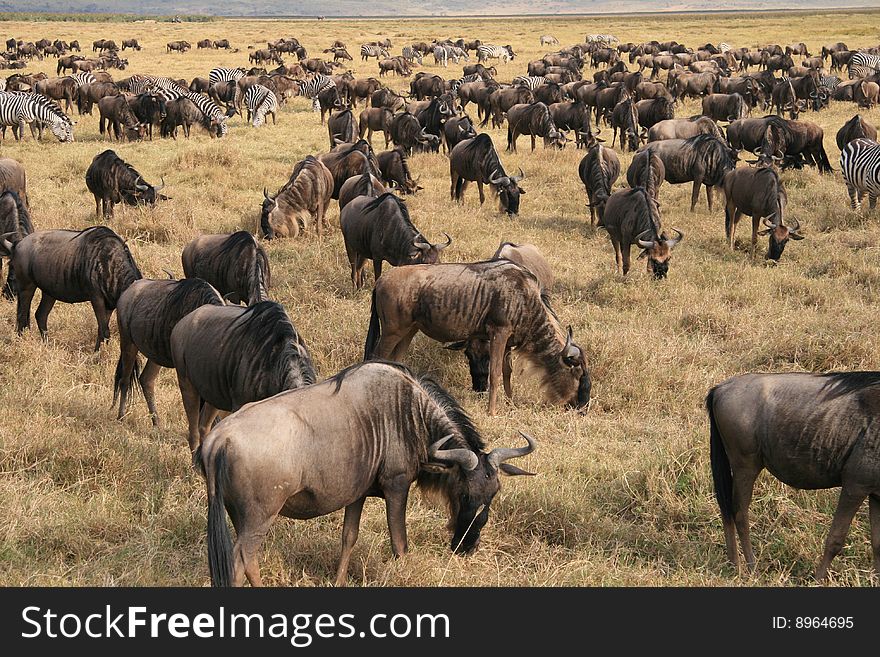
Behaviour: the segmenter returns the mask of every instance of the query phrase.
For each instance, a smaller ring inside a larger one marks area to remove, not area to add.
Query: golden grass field
[[[416,370],[432,372],[465,406],[491,446],[512,444],[519,428],[537,437],[540,450],[518,463],[540,476],[505,480],[476,555],[456,558],[449,551],[444,511],[413,493],[408,513],[409,555],[392,560],[382,502],[368,501],[350,573],[350,584],[369,586],[624,586],[811,585],[838,491],[793,491],[765,473],[756,487],[751,526],[758,564],[755,574],[737,573],[728,564],[709,471],[708,426],[702,402],[709,387],[729,376],[752,371],[880,369],[880,335],[876,329],[880,284],[880,211],[864,218],[849,210],[834,134],[857,110],[853,103],[833,103],[829,110],[801,116],[822,126],[835,175],[821,176],[813,169],[783,173],[791,216],[799,218],[807,239],[789,244],[778,267],[748,259],[749,219],[743,219],[735,252],[725,246],[721,203],[709,214],[703,193],[695,213],[688,212],[690,185],[661,187],[662,221],[685,232],[665,282],[652,281],[639,260],[626,281],[616,274],[608,235],[591,229],[577,167],[583,151],[529,151],[528,138],[520,138],[518,155],[505,154],[506,129],[490,131],[507,170],[526,172],[521,214],[513,220],[498,214],[494,202],[480,208],[474,186],[462,208],[449,201],[448,161],[443,154],[415,155],[410,166],[426,190],[407,200],[414,222],[434,241],[446,231],[455,239],[444,260],[466,262],[490,257],[501,240],[534,242],[545,252],[558,277],[552,298],[563,323],[572,325],[592,368],[593,402],[586,416],[544,405],[528,378],[514,376],[514,401],[504,401],[496,418],[487,417],[485,397],[471,392],[465,359],[419,336],[406,359]],[[154,431],[141,396],[121,423],[112,404],[112,378],[119,351],[114,318],[110,347],[92,355],[96,324],[89,304],[55,306],[45,346],[35,331],[16,337],[14,303],[0,304],[0,585],[207,585],[205,485],[191,467],[181,402],[173,371],[162,372],[156,398],[165,427]],[[305,99],[296,99],[279,113],[278,125],[254,129],[237,116],[222,141],[196,129],[190,139],[114,144],[98,135],[98,115],[76,118],[76,143],[60,145],[48,131],[42,143],[3,141],[2,155],[17,158],[27,166],[33,220],[37,228],[83,228],[95,223],[93,199],[85,187],[84,173],[94,155],[111,146],[153,183],[164,174],[170,200],[152,209],[118,208],[111,227],[125,237],[145,276],[163,279],[165,268],[181,276],[180,254],[185,243],[200,233],[256,230],[263,186],[275,193],[302,157],[328,150],[328,133]],[[341,37],[357,60],[359,43],[389,36],[397,54],[406,42],[460,36],[513,46],[519,56],[498,69],[501,81],[525,72],[526,62],[545,54],[538,36],[554,33],[563,46],[581,41],[588,32],[614,33],[623,41],[676,39],[691,46],[725,41],[735,46],[805,41],[812,51],[839,39],[854,47],[878,44],[877,13],[834,12],[553,19],[439,20],[218,21],[200,24],[134,23],[1,23],[3,37],[79,39],[87,51],[95,38],[139,38],[144,50],[125,53],[132,65],[116,78],[139,72],[190,78],[219,65],[247,65],[247,46],[295,35],[313,55]],[[369,289],[353,293],[334,201],[331,235],[267,242],[273,272],[272,298],[283,303],[308,344],[322,379],[360,359],[369,315]],[[261,574],[268,585],[330,585],[340,549],[341,512],[311,521],[277,520],[265,544]],[[845,551],[833,563],[830,584],[850,586],[872,584],[867,507],[856,516]],[[197,39],[227,37],[241,52],[195,50]],[[165,54],[165,42],[187,38],[195,48],[186,54]],[[373,61],[351,63],[358,77],[378,73]],[[460,67],[438,68],[425,59],[426,69],[453,78]],[[46,59],[27,70],[55,71],[55,59]],[[699,104],[690,100],[676,116],[699,113]],[[880,124],[877,108],[862,115]],[[401,89],[409,80],[388,78]]]

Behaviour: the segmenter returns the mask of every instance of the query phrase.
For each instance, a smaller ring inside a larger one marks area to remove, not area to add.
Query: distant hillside
[[[111,4],[86,0],[17,0],[13,2],[0,1],[0,12],[106,13],[109,9],[114,12],[158,15],[193,14],[228,16],[364,16],[467,15],[604,13],[694,11],[790,9],[826,8],[842,5],[850,7],[877,7],[877,0],[738,0],[734,2],[714,2],[710,0],[432,0],[425,1],[379,0],[332,0],[292,3],[286,0],[226,0],[219,2],[203,0],[116,0]]]

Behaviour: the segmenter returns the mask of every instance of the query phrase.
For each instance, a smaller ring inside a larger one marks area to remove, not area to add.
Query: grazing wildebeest
[[[481,206],[485,200],[483,185],[487,183],[498,196],[501,211],[511,215],[518,215],[521,195],[527,193],[518,184],[525,177],[521,168],[519,176],[511,176],[505,173],[491,138],[488,134],[482,133],[471,139],[465,140],[456,145],[450,153],[450,173],[451,181],[450,194],[452,199],[461,202],[468,183],[472,181],[477,183]]]
[[[777,157],[781,159],[801,156],[806,163],[817,167],[820,173],[832,173],[832,169],[823,145],[824,132],[821,127],[814,123],[805,121],[792,121],[773,116],[766,120],[765,133],[759,149],[760,156],[764,158]]]
[[[498,391],[503,380],[505,395],[512,396],[510,350],[514,349],[542,375],[542,386],[549,402],[580,409],[588,407],[591,385],[584,352],[573,342],[571,330],[563,329],[533,274],[514,263],[502,259],[469,264],[412,265],[393,269],[378,280],[374,289],[369,330],[365,345],[365,359],[376,357],[401,361],[413,337],[420,330],[432,339],[446,343],[477,339],[490,341],[489,414],[496,415]]]
[[[17,242],[33,232],[33,225],[26,205],[18,192],[11,189],[6,189],[0,195],[0,234],[11,243]],[[16,282],[14,269],[10,264],[6,282],[3,286],[2,294],[4,298],[10,300],[14,299],[18,292],[18,286]],[[2,274],[2,260],[0,260],[0,274]]]
[[[179,320],[171,333],[171,353],[188,422],[188,439],[190,450],[195,451],[210,428],[219,411],[234,412],[246,404],[273,396],[280,392],[312,384],[317,380],[309,352],[283,307],[276,302],[264,301],[247,307],[203,305]]]
[[[649,159],[645,158],[643,172],[637,187],[618,191],[611,195],[606,204],[604,218],[604,226],[607,230],[615,251],[617,273],[626,276],[629,270],[631,246],[635,243],[644,250],[637,258],[647,258],[647,269],[657,279],[666,278],[672,251],[685,236],[678,229],[672,228],[679,236],[670,239],[662,229],[660,212],[656,197],[654,171]]]
[[[390,131],[393,143],[398,147],[403,148],[407,155],[411,154],[414,147],[418,145],[432,148],[435,144],[439,147],[440,138],[436,135],[428,134],[415,116],[408,112],[397,113],[393,118]]]
[[[197,49],[213,49],[213,43],[211,39],[206,39],[198,40],[197,45]]]
[[[391,110],[386,107],[379,106],[367,108],[360,113],[358,125],[358,137],[363,139],[366,132],[368,142],[372,147],[372,136],[374,131],[382,131],[385,138],[385,149],[391,141],[390,129],[394,114]]]
[[[0,256],[10,257],[18,287],[17,330],[19,335],[30,326],[29,314],[32,300],[37,287],[43,292],[35,316],[42,338],[48,340],[47,318],[56,301],[68,303],[90,302],[96,317],[98,328],[95,351],[99,350],[102,343],[109,340],[109,320],[121,294],[136,280],[143,278],[123,239],[107,226],[95,226],[81,231],[61,230],[35,231],[21,238],[7,234],[0,238]]]
[[[446,152],[450,152],[458,143],[466,139],[471,139],[477,135],[472,119],[466,114],[461,114],[460,116],[448,118],[443,125],[443,141]]]
[[[249,231],[238,231],[231,234],[210,234],[197,237],[188,243],[183,250],[181,258],[184,273],[187,278],[199,278],[209,283],[229,302],[235,304],[245,303],[251,305],[267,300],[271,277],[271,273],[267,253]]]
[[[331,116],[327,122],[331,149],[340,144],[352,144],[358,140],[358,131],[354,116],[350,109],[344,109]]]
[[[712,210],[712,187],[719,186],[725,173],[735,168],[738,157],[738,151],[732,149],[721,139],[709,134],[702,134],[684,140],[676,139],[657,141],[641,148],[651,148],[663,162],[665,170],[665,178],[668,183],[676,184],[694,181],[691,199],[691,212],[695,207],[699,196],[700,186],[705,184],[708,207]]]
[[[417,179],[413,179],[409,170],[407,157],[405,152],[401,147],[397,147],[392,150],[379,153],[376,158],[380,169],[380,177],[385,184],[397,189],[404,194],[413,194],[422,189],[418,182],[421,176]]]
[[[727,94],[723,93],[714,93],[707,96],[702,99],[702,114],[716,121],[726,121],[731,122],[746,117],[748,113],[748,107],[743,97],[738,93]]]
[[[530,475],[505,461],[530,454],[537,447],[531,437],[521,434],[528,444],[521,448],[497,448],[485,454],[485,444],[470,418],[450,394],[427,375],[417,376],[401,364],[373,362],[355,365],[319,384],[279,395],[248,407],[227,418],[206,437],[194,460],[205,475],[208,494],[207,538],[211,579],[213,586],[243,585],[245,578],[254,586],[262,585],[258,561],[263,540],[277,515],[306,520],[345,508],[341,552],[335,583],[345,585],[351,555],[358,535],[362,508],[368,496],[384,497],[393,555],[400,557],[407,551],[406,508],[411,483],[447,502],[452,552],[467,555],[476,549],[493,500],[500,488],[499,475]],[[229,534],[224,508],[229,513],[237,534],[234,545]],[[339,412],[326,413],[327,405],[339,408]]]
[[[547,105],[541,102],[514,105],[507,110],[508,127],[508,151],[516,152],[516,141],[521,134],[529,134],[531,141],[531,150],[534,151],[537,135],[543,138],[545,148],[552,147],[559,149],[563,149],[567,140],[563,133],[557,129],[549,112]]]
[[[330,170],[334,182],[332,192],[332,199],[338,199],[341,187],[350,177],[362,174],[367,171],[378,177],[380,173],[377,160],[369,143],[362,139],[354,144],[343,143],[337,146],[328,153],[319,154],[317,158]]]
[[[161,131],[162,122],[166,115],[165,101],[161,94],[151,91],[127,98],[129,105],[134,115],[144,128],[146,137],[152,140],[154,126],[160,126]],[[190,103],[189,99],[185,99]]]
[[[70,112],[75,101],[78,91],[78,86],[75,80],[70,77],[64,77],[62,78],[50,78],[43,80],[38,80],[34,85],[34,92],[40,94],[57,101],[64,101],[65,105],[65,111]]]
[[[630,187],[634,188],[640,185],[640,182],[644,174],[645,160],[650,159],[650,164],[653,170],[653,179],[654,183],[653,188],[655,197],[659,202],[659,191],[665,178],[665,168],[661,159],[655,154],[651,148],[645,148],[634,155],[626,172],[626,180]]]
[[[137,39],[122,39],[122,51],[126,51],[126,48],[131,48],[139,51],[143,48],[139,44]]]
[[[326,219],[326,213],[331,201],[334,184],[333,174],[320,160],[312,156],[308,156],[295,166],[290,178],[274,197],[270,197],[264,187],[264,201],[261,208],[260,228],[264,238],[271,239],[278,237],[298,237],[300,230],[300,221],[306,230],[310,221],[314,221],[317,234],[322,235]]]
[[[191,48],[191,44],[184,40],[179,40],[166,43],[166,52],[169,53],[173,51],[180,52],[185,52]]]
[[[107,96],[98,100],[99,114],[99,132],[103,135],[106,131],[108,138],[112,128],[113,136],[116,140],[125,139],[129,141],[136,141],[142,139],[145,133],[145,127],[138,119],[132,110],[126,96],[121,95],[117,96]]]
[[[614,150],[595,143],[579,163],[578,172],[587,194],[592,227],[603,225],[603,217],[606,203],[611,194],[611,190],[620,173],[620,164],[619,159]],[[598,225],[596,220],[598,215]]]
[[[358,176],[353,176],[346,181],[341,187],[338,201],[340,211],[353,200],[359,196],[365,196],[375,198],[388,191],[385,187],[380,179],[370,173],[365,173]]]
[[[89,84],[80,85],[76,97],[77,109],[80,114],[91,114],[93,106],[96,103],[103,97],[119,95],[120,91],[114,83],[106,82],[94,82]]]
[[[728,560],[736,567],[740,563],[736,537],[738,533],[748,570],[754,570],[755,562],[749,531],[749,507],[755,480],[764,467],[788,486],[801,489],[822,489],[841,486],[841,493],[816,573],[816,580],[825,581],[831,561],[842,549],[852,520],[865,498],[869,497],[873,568],[880,575],[880,457],[874,421],[880,375],[876,372],[836,372],[825,374],[799,373],[747,374],[730,378],[711,389],[705,399],[710,423],[710,459],[716,497],[722,517]]]
[[[877,129],[858,114],[848,121],[841,127],[836,136],[836,141],[839,149],[843,150],[846,145],[852,140],[862,138],[877,142]]]
[[[385,193],[376,198],[361,196],[352,200],[340,211],[340,224],[351,269],[352,282],[355,289],[362,289],[364,282],[363,270],[367,260],[372,260],[375,280],[380,279],[383,260],[395,267],[414,264],[433,264],[439,262],[442,250],[451,245],[452,239],[447,235],[447,242],[443,244],[431,244],[413,224],[405,203],[392,193]]]
[[[30,207],[27,192],[27,178],[25,169],[23,165],[15,159],[4,157],[0,159],[0,193],[7,191],[11,191],[16,192],[26,210]]]
[[[737,149],[748,151],[753,153],[760,148],[766,134],[766,129],[771,116],[767,116],[758,118],[747,118],[731,122],[727,127],[727,138],[731,146]]]
[[[164,115],[161,121],[160,133],[162,137],[171,136],[176,141],[177,127],[182,126],[185,138],[189,138],[192,125],[200,125],[212,135],[218,134],[218,128],[212,124],[210,117],[206,116],[195,104],[192,100],[186,97],[181,97],[175,100],[164,102]]]
[[[735,231],[740,218],[744,214],[752,217],[751,257],[755,256],[758,235],[769,235],[769,244],[765,258],[778,261],[789,239],[799,240],[804,238],[799,234],[800,224],[796,219],[794,226],[786,226],[784,222],[784,213],[787,202],[787,196],[778,175],[773,167],[745,167],[730,171],[723,177],[722,188],[726,199],[725,214],[725,232],[730,248],[734,248]],[[762,220],[767,229],[758,231]]]
[[[189,278],[182,280],[162,280],[140,279],[131,284],[119,298],[116,312],[120,343],[120,354],[114,378],[114,403],[119,400],[118,420],[125,415],[131,392],[139,386],[144,394],[154,427],[159,427],[160,423],[155,403],[155,381],[162,367],[173,368],[170,340],[171,332],[178,321],[190,312],[203,305],[224,305],[224,301],[216,289],[200,278]],[[141,371],[138,356],[142,352],[148,360]]]
[[[611,125],[613,129],[612,148],[617,137],[618,130],[620,130],[620,141],[621,147],[624,152],[628,149],[633,152],[638,149],[640,140],[638,111],[634,100],[624,91],[621,101],[616,104],[611,114]]]
[[[164,176],[159,187],[148,184],[132,166],[124,161],[113,150],[109,149],[95,156],[87,170],[85,178],[87,187],[94,196],[96,204],[96,219],[113,217],[114,204],[123,203],[130,205],[147,204],[154,206],[156,202],[168,198],[158,193],[165,187]]]
[[[229,40],[224,38],[225,39],[213,40],[213,48],[218,49],[230,49],[231,47]]]

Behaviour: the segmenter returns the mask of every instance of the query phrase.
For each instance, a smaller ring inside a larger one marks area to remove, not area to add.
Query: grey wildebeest
[[[833,173],[823,144],[824,132],[822,128],[815,123],[804,121],[792,121],[772,116],[767,118],[765,133],[759,151],[760,156],[766,158],[777,157],[781,159],[797,157],[802,158],[808,164],[816,166],[820,173]]]
[[[606,204],[603,224],[608,233],[615,251],[617,271],[625,276],[629,272],[631,245],[636,244],[644,250],[637,258],[647,258],[647,269],[657,279],[666,278],[673,250],[683,238],[683,233],[673,227],[678,236],[670,239],[662,229],[660,212],[656,197],[654,171],[649,159],[645,158],[645,166],[637,187],[618,191],[611,195]]]
[[[748,569],[753,570],[756,563],[749,532],[749,507],[756,478],[765,468],[787,485],[801,489],[821,489],[842,487],[839,499],[816,573],[816,580],[824,581],[833,558],[842,550],[852,520],[865,498],[869,498],[873,568],[880,575],[880,457],[875,422],[880,376],[877,372],[837,372],[825,374],[797,373],[765,374],[747,374],[730,378],[711,389],[705,399],[710,423],[710,459],[716,497],[721,513],[728,559],[734,566],[739,566],[738,535]]]
[[[504,259],[468,264],[411,265],[394,269],[378,280],[373,292],[370,323],[365,346],[365,358],[390,358],[399,362],[406,352],[413,337],[420,331],[433,339],[444,343],[476,340],[489,341],[490,363],[488,412],[495,416],[499,388],[503,385],[506,396],[512,396],[510,350],[515,349],[542,377],[541,385],[549,402],[584,410],[589,404],[591,382],[583,350],[573,342],[571,329],[565,332],[534,275],[516,264]]]
[[[18,240],[18,236],[6,234],[0,239],[0,256],[10,257],[18,287],[17,330],[19,335],[30,326],[30,307],[37,288],[41,289],[42,297],[35,316],[42,338],[48,340],[47,319],[56,301],[68,303],[90,302],[96,317],[98,328],[95,351],[99,350],[102,343],[110,340],[109,319],[122,293],[136,280],[143,278],[123,239],[107,226],[95,226],[81,231],[61,230],[35,231]]]
[[[435,145],[439,148],[440,138],[436,135],[428,134],[415,115],[408,112],[404,112],[394,115],[390,127],[391,138],[396,146],[404,149],[408,155],[412,153],[413,149],[418,146],[422,146],[432,150]]]
[[[665,178],[665,168],[661,159],[655,154],[651,148],[645,148],[637,153],[631,161],[626,173],[626,180],[630,187],[634,188],[639,186],[644,174],[645,161],[650,157],[650,164],[653,170],[653,183],[654,196],[659,202],[659,190]]]
[[[264,249],[249,231],[238,231],[231,234],[216,234],[202,235],[192,240],[184,247],[181,258],[184,273],[187,278],[199,278],[211,284],[225,299],[234,304],[244,303],[251,305],[268,299],[267,291],[270,286],[271,275],[268,257]]]
[[[443,125],[443,137],[442,141],[447,152],[450,152],[457,144],[466,139],[470,139],[476,136],[476,131],[472,120],[466,113],[459,116],[447,119]]]
[[[283,391],[315,383],[316,375],[309,353],[282,305],[271,301],[264,301],[247,307],[203,305],[180,319],[171,332],[171,353],[188,422],[188,438],[190,450],[194,452],[210,428],[219,411],[234,412],[247,403],[264,399]]]
[[[354,143],[358,138],[358,129],[352,111],[348,109],[344,109],[329,117],[327,122],[330,144],[331,149],[338,145],[346,143]]]
[[[433,264],[439,262],[442,250],[449,246],[452,241],[448,234],[446,244],[431,244],[413,224],[405,203],[392,193],[384,193],[376,198],[365,196],[356,197],[340,211],[340,224],[351,269],[352,282],[355,289],[361,289],[364,283],[363,270],[367,261],[372,259],[375,281],[381,276],[383,260],[394,266],[417,264]]]
[[[370,107],[363,110],[359,115],[358,130],[358,137],[362,139],[366,133],[368,143],[372,144],[372,136],[374,131],[379,131],[383,132],[385,139],[385,147],[386,149],[391,141],[391,124],[394,116],[393,111],[386,107]]]
[[[326,222],[326,213],[331,201],[334,185],[334,177],[328,168],[318,159],[312,156],[308,156],[295,166],[290,178],[274,197],[270,197],[267,190],[263,190],[264,200],[261,207],[260,228],[264,238],[271,239],[278,237],[298,237],[301,222],[306,229],[311,221],[315,223],[317,235],[321,235]]]
[[[648,129],[647,142],[652,142],[670,139],[687,139],[702,134],[711,134],[720,139],[725,138],[715,121],[705,116],[700,115],[688,118],[663,120]]]
[[[29,209],[29,204],[27,192],[27,178],[24,166],[18,161],[12,158],[0,157],[0,193],[7,191],[12,191],[16,193],[21,201],[25,209]]]
[[[33,232],[33,226],[29,212],[19,193],[11,189],[7,189],[0,194],[0,234],[11,243],[17,242]],[[6,282],[3,286],[2,294],[4,298],[10,300],[14,299],[18,292],[18,286],[16,282],[14,269],[10,264]],[[2,260],[0,260],[0,274],[2,274]]]
[[[384,183],[399,190],[402,194],[413,194],[422,189],[418,182],[421,176],[417,179],[413,179],[408,166],[408,161],[405,151],[400,146],[391,150],[379,153],[376,157],[380,172],[380,177]]]
[[[162,367],[173,368],[170,340],[171,332],[178,321],[193,310],[205,304],[224,306],[223,299],[215,288],[201,278],[189,278],[182,280],[159,280],[141,279],[132,283],[119,298],[117,309],[117,319],[120,343],[120,354],[114,378],[114,402],[119,401],[118,420],[125,416],[131,392],[139,386],[144,394],[154,427],[160,427],[160,422],[155,403],[155,381]],[[141,372],[138,356],[142,352],[148,360]]]
[[[708,207],[712,210],[712,187],[719,186],[725,173],[735,168],[739,153],[714,135],[702,134],[685,140],[677,139],[658,141],[642,147],[642,149],[651,148],[663,162],[665,171],[666,181],[672,184],[684,183],[693,181],[693,189],[691,197],[691,211],[693,212],[699,196],[700,186],[705,184]]]
[[[745,167],[726,172],[722,182],[722,188],[726,199],[725,214],[725,230],[730,249],[734,247],[735,231],[740,218],[744,214],[752,217],[751,257],[755,256],[758,235],[769,235],[769,243],[766,258],[778,261],[789,239],[799,240],[804,238],[799,233],[800,224],[795,220],[794,226],[786,226],[784,222],[784,213],[787,202],[787,195],[777,174],[773,167]],[[762,218],[767,229],[758,231]]]
[[[536,137],[543,137],[545,148],[552,147],[559,149],[563,149],[566,142],[566,136],[558,130],[550,114],[547,106],[542,102],[529,103],[512,105],[507,112],[508,126],[508,150],[516,153],[516,144],[518,137],[522,134],[528,134],[531,139],[531,150],[535,151]]]
[[[847,144],[855,139],[867,139],[877,142],[877,129],[858,114],[856,114],[840,128],[836,136],[836,141],[839,149],[842,151]]]
[[[702,99],[702,114],[716,121],[726,121],[730,122],[738,119],[745,118],[748,113],[748,107],[743,97],[738,93],[727,94],[719,93],[712,93]]]
[[[359,196],[365,196],[375,198],[379,196],[387,191],[381,180],[371,173],[367,172],[358,176],[353,176],[346,181],[341,187],[338,201],[340,212],[346,205]]]
[[[582,159],[578,168],[579,177],[584,185],[588,198],[588,206],[590,210],[591,227],[601,226],[606,203],[611,194],[611,190],[620,173],[620,164],[619,159],[613,149],[607,148],[600,144],[595,144]],[[596,220],[598,215],[598,225]]]
[[[112,150],[108,149],[96,155],[86,172],[85,178],[87,187],[95,198],[97,218],[112,217],[114,205],[121,202],[130,205],[146,204],[154,206],[157,201],[168,198],[159,193],[165,186],[163,177],[159,187],[148,184],[132,166],[124,161]]]
[[[338,199],[341,187],[350,177],[363,174],[368,171],[374,175],[379,176],[378,163],[372,148],[367,141],[361,139],[354,144],[343,143],[335,147],[328,153],[320,153],[317,157],[329,170],[333,179],[332,199]]]
[[[483,133],[472,139],[465,140],[456,145],[450,153],[451,198],[463,203],[463,195],[468,183],[472,181],[477,183],[481,206],[485,200],[483,185],[487,183],[498,196],[501,210],[509,215],[518,215],[521,195],[527,193],[518,184],[525,177],[521,168],[519,176],[509,176],[504,170],[489,134]]]
[[[450,547],[455,553],[468,554],[477,549],[494,497],[500,489],[499,474],[524,475],[531,474],[504,461],[530,454],[536,447],[534,440],[526,435],[527,447],[498,448],[486,453],[485,444],[470,418],[452,396],[427,375],[417,376],[401,364],[374,362],[355,365],[319,384],[287,392],[249,406],[228,417],[206,437],[194,460],[205,474],[208,494],[208,562],[213,586],[242,585],[246,577],[253,586],[261,585],[259,558],[263,541],[276,515],[309,520],[345,507],[341,554],[335,580],[337,586],[345,585],[351,554],[358,536],[361,513],[367,496],[384,497],[393,555],[400,557],[407,551],[406,510],[411,483],[445,500],[449,513]],[[233,545],[223,509],[230,514],[237,536]],[[328,407],[340,410],[328,414]]]
[[[128,101],[125,96],[109,96],[102,98],[98,101],[99,113],[99,134],[104,135],[110,136],[112,129],[113,137],[117,140],[125,139],[129,141],[136,141],[142,139],[145,134],[145,127],[138,119],[132,110]]]

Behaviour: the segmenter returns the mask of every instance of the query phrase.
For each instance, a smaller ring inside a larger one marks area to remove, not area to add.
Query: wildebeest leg
[[[402,362],[402,358],[406,353],[413,338],[418,331],[417,327],[413,327],[399,340],[391,353],[390,360],[398,362]]]
[[[178,382],[181,394],[183,404],[188,423],[188,439],[190,451],[194,452],[200,443],[199,433],[198,428],[201,399],[199,394],[189,379],[178,371]]]
[[[876,576],[880,578],[880,495],[876,494],[872,494],[869,498],[869,511],[871,534],[871,538],[873,557],[873,568]]]
[[[630,268],[631,249],[631,245],[625,245],[627,246],[620,245],[621,254],[622,260],[622,273],[625,277],[627,275]]]
[[[483,182],[479,180],[477,182],[479,192],[480,204],[483,205],[485,200],[485,196],[483,186]]]
[[[56,302],[55,298],[49,296],[43,291],[40,303],[35,314],[36,321],[42,338],[44,342],[48,342],[48,335],[47,320],[52,308]]]
[[[232,582],[234,587],[242,586],[246,577],[252,587],[259,587],[263,586],[260,572],[259,559],[263,542],[278,512],[270,513],[251,504],[248,516],[236,523],[236,517],[232,516],[237,535],[233,548],[233,571]],[[253,518],[253,514],[259,514],[259,518]]]
[[[733,497],[734,521],[740,541],[748,570],[754,570],[755,558],[750,539],[749,518],[749,508],[753,493],[754,484],[760,470],[748,468],[741,468],[733,474]],[[738,556],[735,552],[731,561],[738,565]]]
[[[109,321],[112,311],[107,309],[103,298],[96,296],[91,300],[91,304],[96,317],[98,327],[98,331],[95,348],[95,352],[99,351],[102,343],[109,341],[110,337]]]
[[[505,394],[508,398],[512,398],[512,393],[511,376],[512,372],[511,351],[506,349],[503,364],[503,382]]]
[[[19,335],[30,326],[30,309],[33,297],[37,288],[32,282],[26,286],[22,286],[19,290],[17,306],[17,332]]]
[[[204,402],[199,414],[199,440],[201,442],[210,430],[219,412],[217,408],[206,402]]]
[[[699,178],[694,180],[692,193],[691,206],[690,211],[693,212],[697,203],[699,195],[700,187],[702,182]]]
[[[102,217],[102,201],[101,197],[97,194],[94,195],[96,206],[96,220],[100,221]]]
[[[363,507],[366,499],[366,495],[345,507],[342,536],[342,549],[335,582],[335,586],[339,587],[344,586],[347,578],[349,564],[351,555],[359,533],[359,525]]]
[[[622,272],[621,268],[622,260],[622,252],[620,243],[612,238],[612,242],[615,252],[616,268],[616,272],[619,276]]]
[[[490,347],[489,392],[489,404],[488,411],[491,416],[496,415],[498,390],[502,382],[503,366],[507,344],[511,331],[509,327],[489,327]]]
[[[380,258],[376,259],[375,257],[373,260],[374,280],[377,281],[381,275],[382,268],[382,264],[383,260]]]
[[[866,495],[848,492],[844,486],[842,490],[825,545],[824,553],[816,572],[816,579],[822,583],[827,579],[827,571],[834,557],[842,550],[846,536],[854,516],[865,499]]]
[[[405,520],[406,508],[409,490],[409,482],[404,481],[400,483],[394,483],[391,487],[383,489],[385,497],[387,522],[394,556],[399,557],[406,553],[408,547]]]
[[[706,193],[708,208],[711,213],[713,204],[713,199],[712,188],[710,185],[706,185]]]
[[[160,428],[160,422],[155,403],[155,383],[161,368],[155,361],[148,359],[139,378],[140,383],[151,415],[152,423],[155,428]]]
[[[117,420],[121,420],[126,415],[128,398],[131,392],[131,375],[137,363],[138,348],[127,335],[125,331],[120,331],[120,352],[119,363],[117,367],[118,376],[117,380],[118,384],[118,391],[114,391],[114,401],[117,393],[120,398]]]

